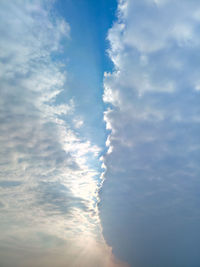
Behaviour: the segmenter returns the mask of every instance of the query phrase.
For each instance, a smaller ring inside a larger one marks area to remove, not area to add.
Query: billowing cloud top
[[[61,60],[60,54],[70,35],[70,28],[68,23],[54,13],[52,7],[53,1],[28,1],[16,0],[12,1],[2,0],[0,4],[0,81],[0,121],[1,125],[0,138],[0,155],[1,159],[0,180],[0,211],[1,215],[0,226],[0,265],[5,267],[18,266],[22,267],[79,266],[119,266],[112,257],[111,249],[106,245],[102,236],[97,207],[100,182],[97,178],[98,172],[88,164],[90,158],[98,160],[99,148],[78,135],[77,131],[84,122],[73,116],[75,105],[73,99],[61,99],[60,94],[64,89],[67,95],[66,81],[67,77],[65,60]]]
[[[114,64],[114,72],[105,74],[105,82],[104,101],[112,106],[105,113],[105,120],[108,128],[111,132],[107,141],[108,152],[104,159],[106,180],[102,192],[102,207],[101,212],[105,237],[113,247],[115,253],[123,259],[127,259],[132,266],[152,267],[159,266],[197,266],[200,261],[198,249],[200,242],[199,206],[200,172],[199,162],[200,158],[200,144],[199,140],[200,126],[200,61],[199,57],[200,41],[200,3],[196,0],[120,0],[118,7],[118,18],[108,33],[108,39],[110,43],[109,55]]]

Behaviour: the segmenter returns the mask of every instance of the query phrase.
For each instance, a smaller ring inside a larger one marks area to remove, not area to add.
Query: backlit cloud
[[[0,88],[0,121],[1,125],[0,140],[0,155],[1,159],[0,182],[0,193],[1,197],[0,208],[1,217],[0,228],[0,266],[12,266],[28,267],[63,266],[119,266],[112,257],[112,251],[106,244],[102,236],[97,206],[100,181],[96,178],[99,174],[97,170],[89,166],[88,162],[91,157],[97,161],[101,148],[80,137],[76,130],[83,124],[82,120],[74,116],[75,102],[69,98],[60,100],[58,96],[63,90],[67,91],[66,84],[67,75],[65,60],[61,60],[59,56],[70,37],[70,25],[61,18],[54,14],[52,7],[54,1],[24,1],[20,0],[12,1],[3,0],[0,4],[0,32],[1,36],[0,47]],[[71,124],[66,122],[71,120]]]

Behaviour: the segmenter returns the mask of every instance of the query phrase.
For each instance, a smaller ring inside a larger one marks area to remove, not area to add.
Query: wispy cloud
[[[97,207],[99,182],[95,177],[100,174],[88,164],[90,157],[98,159],[100,149],[95,145],[79,136],[76,131],[83,124],[82,120],[78,120],[73,114],[75,108],[74,101],[70,99],[59,100],[57,97],[63,90],[67,91],[66,84],[67,74],[65,65],[58,55],[63,51],[64,45],[70,37],[70,26],[61,18],[54,14],[52,7],[53,1],[9,1],[3,0],[0,4],[0,32],[1,36],[0,47],[0,84],[1,88],[0,97],[0,118],[1,128],[0,137],[1,177],[0,188],[1,201],[0,206],[1,217],[0,228],[1,235],[0,256],[0,266],[88,266],[115,266],[111,251],[105,243],[102,236]],[[67,124],[67,119],[72,121],[70,125]]]
[[[200,199],[198,195],[200,170],[199,165],[200,153],[199,130],[200,99],[199,90],[199,55],[200,39],[199,30],[200,22],[199,18],[200,6],[197,0],[185,1],[121,0],[118,6],[118,19],[108,33],[108,38],[110,45],[108,52],[114,64],[114,72],[105,74],[105,80],[104,101],[113,107],[105,112],[105,119],[107,126],[111,131],[107,144],[110,152],[104,157],[104,163],[106,167],[104,187],[102,193],[102,207],[101,211],[105,237],[114,248],[114,252],[123,259],[127,259],[134,266],[190,266],[197,265],[200,260],[196,247],[200,245],[199,226],[199,211],[198,207]]]

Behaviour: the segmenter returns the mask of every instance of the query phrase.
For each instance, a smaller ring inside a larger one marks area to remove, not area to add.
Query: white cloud
[[[67,77],[65,66],[56,56],[64,50],[62,46],[70,37],[70,28],[67,22],[57,16],[53,15],[51,1],[24,1],[20,0],[12,1],[3,0],[0,4],[0,58],[1,62],[0,69],[1,86],[0,99],[0,121],[1,125],[0,140],[0,155],[1,159],[0,182],[0,193],[1,197],[0,210],[1,214],[0,231],[0,266],[44,266],[116,266],[111,250],[106,244],[102,236],[97,206],[99,185],[95,178],[99,173],[93,168],[88,165],[88,160],[91,156],[97,160],[101,149],[78,136],[75,129],[82,125],[82,120],[74,121],[73,113],[75,108],[73,100],[67,99],[60,102],[57,97],[63,90],[67,90],[65,81]],[[72,124],[76,122],[74,130],[63,118],[64,114]]]
[[[200,260],[199,255],[193,248],[199,246],[200,242],[199,229],[199,199],[198,195],[200,170],[199,165],[200,156],[199,143],[199,127],[200,102],[198,89],[199,81],[199,57],[200,39],[199,31],[200,25],[198,16],[200,7],[199,2],[195,0],[167,1],[139,0],[125,0],[118,3],[118,19],[108,33],[108,39],[110,43],[109,55],[113,62],[115,67],[112,73],[106,73],[104,80],[104,101],[113,106],[105,114],[105,120],[108,128],[111,132],[106,144],[113,149],[104,156],[105,172],[105,181],[101,196],[102,201],[101,214],[105,237],[109,244],[113,246],[114,252],[123,259],[127,259],[132,266],[176,266],[188,266],[197,265]]]
[[[77,129],[82,127],[84,125],[84,121],[82,119],[78,118],[74,119],[73,122],[76,129],[77,127]]]

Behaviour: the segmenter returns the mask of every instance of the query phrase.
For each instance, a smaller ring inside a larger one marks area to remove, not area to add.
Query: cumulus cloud
[[[104,101],[112,106],[105,112],[105,120],[110,133],[107,143],[109,150],[103,161],[106,167],[104,188],[101,193],[102,203],[101,214],[105,236],[117,255],[126,260],[133,266],[194,266],[199,264],[200,260],[196,247],[200,246],[199,225],[199,205],[200,199],[198,195],[200,170],[199,166],[200,154],[199,136],[200,126],[199,63],[200,36],[199,31],[200,22],[199,18],[200,6],[197,0],[185,1],[121,0],[118,4],[118,18],[108,33],[108,39],[110,43],[109,55],[114,64],[114,72],[105,74],[104,89]]]
[[[73,115],[75,107],[74,101],[69,99],[60,100],[58,96],[63,90],[67,91],[66,84],[67,75],[66,66],[58,56],[63,50],[64,45],[70,37],[70,25],[61,18],[54,14],[52,7],[53,1],[38,0],[33,2],[20,0],[12,1],[2,0],[0,4],[0,32],[1,36],[0,45],[0,121],[1,125],[0,140],[0,155],[1,159],[0,180],[0,193],[1,197],[0,210],[1,215],[0,230],[0,266],[35,266],[92,266],[118,266],[114,262],[111,250],[106,244],[102,236],[97,207],[99,182],[95,178],[98,174],[97,170],[88,165],[88,161],[91,156],[97,160],[100,150],[97,146],[86,140],[81,138],[75,130],[84,123]],[[69,125],[66,118],[72,121]]]

